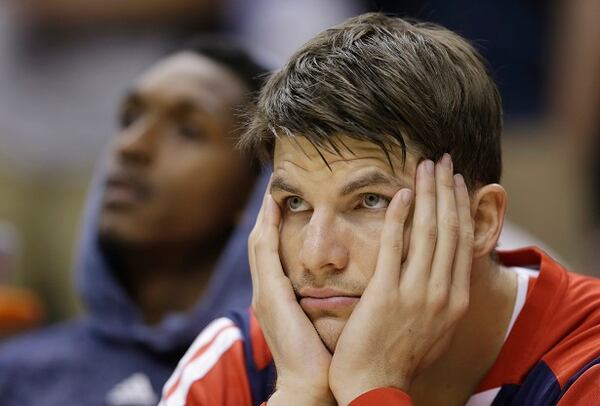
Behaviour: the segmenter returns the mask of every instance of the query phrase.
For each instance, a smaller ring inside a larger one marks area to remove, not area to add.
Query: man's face
[[[232,131],[235,127],[234,108],[242,99],[245,89],[243,84],[235,75],[211,60],[191,53],[179,53],[160,62],[143,75],[123,102],[121,110],[121,129],[110,144],[107,184],[104,192],[100,223],[100,233],[132,244],[191,243],[207,240],[233,222],[236,212],[242,209],[253,180],[253,175],[246,160],[234,150]]]
[[[380,243],[380,237],[387,205],[396,192],[405,186],[414,190],[414,178],[417,162],[416,156],[409,152],[404,166],[398,150],[391,153],[392,168],[384,152],[377,145],[343,136],[342,140],[352,152],[342,150],[341,156],[321,150],[331,169],[326,164],[312,145],[303,137],[298,137],[296,142],[284,137],[276,141],[274,160],[274,173],[272,183],[272,196],[282,209],[282,224],[280,234],[280,255],[285,272],[291,281],[301,306],[312,322],[327,348],[333,352],[341,331],[367,285],[375,269]],[[407,235],[411,232],[407,226]]]

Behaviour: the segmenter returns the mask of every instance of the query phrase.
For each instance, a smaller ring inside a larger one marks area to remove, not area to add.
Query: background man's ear
[[[489,255],[495,248],[501,232],[505,215],[507,204],[507,197],[506,192],[502,186],[498,184],[489,184],[478,189],[472,197],[471,207],[474,220],[474,238],[473,257],[478,258]]]

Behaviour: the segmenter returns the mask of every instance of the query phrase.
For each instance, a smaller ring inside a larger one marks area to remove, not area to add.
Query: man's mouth
[[[105,185],[104,200],[105,207],[118,207],[129,206],[147,200],[151,194],[149,185],[140,178],[126,174],[120,173],[113,174],[108,177]]]
[[[308,288],[306,289],[302,289],[299,293],[299,303],[305,312],[318,311],[326,311],[343,310],[356,305],[360,299],[360,295],[340,291],[328,288]]]

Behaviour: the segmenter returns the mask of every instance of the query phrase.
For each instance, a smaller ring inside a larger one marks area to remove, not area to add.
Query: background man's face
[[[381,148],[369,142],[354,140],[345,136],[341,138],[353,153],[343,151],[342,156],[321,151],[329,164],[330,170],[313,146],[303,137],[298,137],[296,142],[283,138],[276,141],[272,190],[272,196],[282,209],[282,223],[280,235],[280,255],[285,272],[292,282],[301,306],[312,322],[328,349],[333,352],[342,329],[374,272],[380,243],[380,235],[387,205],[395,193],[403,187],[414,188],[414,176],[417,164],[416,158],[410,152],[403,167],[399,152],[391,154],[394,171]],[[407,226],[407,236],[411,230]]]
[[[111,143],[108,164],[108,179],[104,195],[100,224],[100,233],[134,244],[201,242],[220,232],[232,223],[236,212],[242,209],[252,184],[253,176],[247,162],[234,149],[232,131],[236,126],[233,109],[242,99],[245,89],[243,83],[225,68],[209,59],[190,53],[179,53],[160,62],[143,75],[123,103],[121,111],[121,129]]]

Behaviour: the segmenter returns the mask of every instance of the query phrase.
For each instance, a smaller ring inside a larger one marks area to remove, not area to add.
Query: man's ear
[[[505,215],[507,204],[507,195],[505,190],[500,184],[488,184],[478,189],[472,196],[471,208],[474,221],[474,235],[473,258],[477,258],[489,255],[495,248],[501,232]]]

